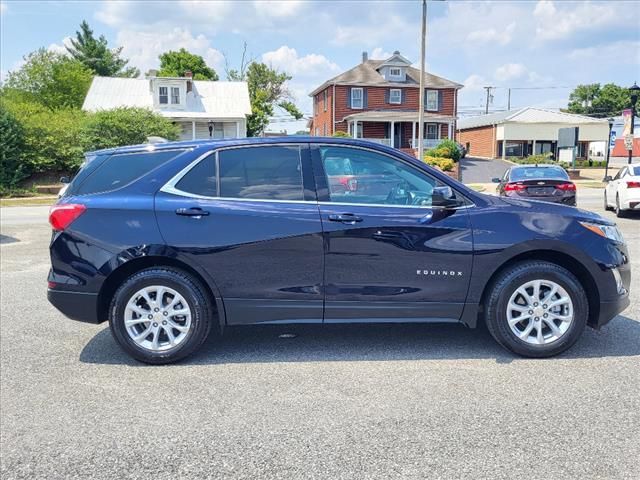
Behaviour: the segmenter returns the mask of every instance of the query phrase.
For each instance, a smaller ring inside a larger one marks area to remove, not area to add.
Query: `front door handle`
[[[209,212],[198,207],[194,207],[190,208],[179,208],[174,212],[178,215],[183,216],[187,216],[196,218],[200,218],[203,216],[208,216]]]
[[[343,214],[330,214],[328,218],[330,221],[339,222],[347,224],[353,224],[364,221],[362,218],[350,213]]]

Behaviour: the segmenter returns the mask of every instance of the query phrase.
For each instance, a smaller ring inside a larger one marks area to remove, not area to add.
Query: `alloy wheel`
[[[124,315],[124,322],[126,331],[129,336],[137,345],[146,350],[153,351],[164,351],[172,349],[179,345],[186,339],[191,328],[192,318],[191,310],[184,297],[175,290],[166,286],[152,285],[143,288],[135,293],[126,304]]]
[[[574,310],[571,298],[565,289],[555,281],[539,279],[527,282],[516,289],[510,298],[507,307],[507,320],[512,333],[521,340],[531,345],[547,345],[560,339],[568,330],[574,320]]]

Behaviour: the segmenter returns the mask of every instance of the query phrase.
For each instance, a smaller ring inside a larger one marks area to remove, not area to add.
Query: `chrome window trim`
[[[182,197],[213,201],[238,202],[288,203],[334,206],[344,205],[348,206],[394,208],[432,209],[442,209],[446,207],[436,206],[402,205],[351,203],[316,201],[296,200],[264,199],[257,199],[226,197],[218,196],[214,197],[195,194],[177,189],[175,185],[197,164],[211,154],[216,155],[216,173],[217,191],[220,192],[219,183],[219,152],[239,148],[253,148],[267,146],[267,144],[256,144],[254,145],[236,145],[223,147],[207,151],[198,157],[172,177],[159,191]],[[366,147],[352,145],[325,143],[313,143],[287,142],[272,145],[277,146],[311,146],[326,146],[352,148],[373,152],[401,162],[413,169],[417,169],[413,164],[390,154]],[[465,199],[468,204],[450,210],[462,210],[477,206],[462,193],[458,191],[456,187],[446,184]],[[427,172],[422,172],[428,176]],[[431,177],[438,181],[439,179]]]

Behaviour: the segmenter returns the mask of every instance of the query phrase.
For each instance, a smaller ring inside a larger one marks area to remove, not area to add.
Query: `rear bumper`
[[[47,296],[48,300],[53,306],[70,319],[83,322],[97,324],[104,320],[98,318],[97,311],[98,294],[91,293],[64,291],[48,289]]]

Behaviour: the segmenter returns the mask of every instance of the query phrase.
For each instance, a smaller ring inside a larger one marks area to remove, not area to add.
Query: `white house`
[[[82,107],[86,111],[108,110],[119,107],[140,107],[152,109],[181,126],[181,140],[216,138],[238,138],[246,136],[246,117],[251,111],[247,82],[205,81],[193,80],[189,71],[182,77],[157,77],[152,70],[148,78],[94,77]]]

